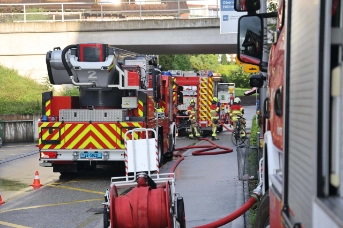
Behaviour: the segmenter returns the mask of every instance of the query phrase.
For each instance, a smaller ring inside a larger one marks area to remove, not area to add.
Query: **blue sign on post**
[[[220,32],[221,34],[226,33],[237,33],[238,27],[238,21],[239,17],[246,14],[246,12],[236,12],[234,9],[234,0],[220,0],[221,13],[220,28]]]

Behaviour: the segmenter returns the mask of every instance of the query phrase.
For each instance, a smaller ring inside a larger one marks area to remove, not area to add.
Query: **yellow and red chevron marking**
[[[61,123],[62,122],[49,123],[45,122],[47,123],[41,123],[40,127],[39,136],[39,144],[43,143],[42,142],[42,140],[60,140],[60,136],[59,131]]]
[[[139,116],[143,116],[144,115],[143,108],[143,103],[140,99],[138,102],[138,114]]]
[[[125,134],[129,128],[134,128],[143,127],[143,123],[137,122],[132,122],[128,123],[124,122],[115,123],[67,123],[63,124],[60,122],[52,123],[44,122],[40,123],[39,130],[40,128],[39,147],[41,149],[124,149],[125,147],[123,141]],[[42,140],[60,140],[60,144],[42,144]],[[59,127],[59,130],[54,129],[53,131],[49,131],[47,127]],[[134,136],[138,140],[138,135],[136,132]]]
[[[207,115],[208,113],[208,119],[211,119],[210,109],[211,103],[212,105],[213,95],[213,79],[212,77],[208,77],[208,104],[207,106],[208,110]]]
[[[50,116],[51,114],[51,100],[48,100],[45,104],[45,114],[46,116]]]
[[[208,106],[208,91],[207,86],[208,88],[208,83],[207,78],[203,78],[205,77],[201,78],[200,93],[200,111],[205,113],[206,116],[209,111]],[[202,120],[202,121],[207,119],[205,115],[200,115],[200,120]]]
[[[143,127],[143,123],[137,122],[119,122],[118,124],[119,132],[121,132],[121,136],[123,140],[125,136],[125,134],[129,129],[130,128],[141,128]],[[134,138],[136,139],[140,138],[138,136],[138,133],[134,133]],[[131,134],[128,134],[128,139],[131,139]],[[121,148],[124,148],[124,145],[122,145],[123,147]]]
[[[165,101],[161,100],[161,108],[164,110],[162,111],[166,110],[166,106],[167,106]]]
[[[173,81],[174,81],[172,88],[173,90],[173,101],[176,102],[177,98],[177,91],[176,93],[177,89],[176,87],[177,87],[175,83],[176,82],[176,78],[175,77]]]

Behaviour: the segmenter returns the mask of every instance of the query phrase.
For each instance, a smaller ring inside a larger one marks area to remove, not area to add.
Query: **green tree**
[[[249,73],[245,73],[241,68],[240,66],[239,69],[231,71],[228,77],[229,82],[234,82],[236,87],[241,88],[250,88],[249,82],[250,76],[250,74]]]
[[[239,66],[235,63],[233,63],[229,65],[223,65],[219,66],[218,71],[218,73],[220,73],[224,82],[234,82],[236,87],[245,88],[250,88],[250,87],[249,83],[250,75],[249,73],[245,73],[242,69],[243,68]]]
[[[190,57],[191,65],[192,63],[192,68],[197,71],[204,70],[211,70],[217,72],[218,68],[219,68],[218,55],[212,54],[204,55],[206,54],[201,54],[197,55],[193,55]]]
[[[158,64],[162,66],[162,70],[165,71],[174,69],[173,68],[173,63],[175,55],[159,55],[158,58]]]
[[[276,28],[277,18],[267,18],[267,25],[265,38],[266,40],[269,36],[270,38],[270,40],[267,40],[268,45],[268,49],[269,51],[271,46],[273,34],[276,30]],[[276,12],[278,9],[278,3],[272,2],[270,2],[267,7],[267,12]]]
[[[227,65],[228,63],[227,57],[226,54],[222,54],[221,57],[221,64],[223,65]]]
[[[180,55],[175,55],[173,63],[172,62],[173,69],[178,70],[187,71],[192,70],[192,66],[190,61],[190,57],[187,55],[184,54]]]

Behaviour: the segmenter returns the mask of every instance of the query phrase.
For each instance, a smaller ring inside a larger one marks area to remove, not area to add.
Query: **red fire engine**
[[[343,10],[342,1],[336,0],[303,1],[287,0],[280,0],[277,12],[266,13],[266,1],[261,1],[261,10],[259,0],[251,0],[250,9],[247,16],[243,16],[239,19],[238,42],[238,58],[243,62],[259,65],[262,72],[267,74],[251,75],[250,82],[251,87],[258,87],[262,94],[267,94],[261,103],[262,109],[263,155],[260,161],[259,185],[257,189],[261,190],[262,197],[256,217],[256,227],[269,227],[273,228],[286,227],[330,227],[334,228],[343,227],[342,213],[343,209],[343,161],[342,145],[343,145],[342,83]],[[276,23],[276,29],[271,36],[263,34],[267,30],[264,24],[267,18],[274,18]],[[269,55],[262,52],[265,37],[272,38]],[[241,11],[237,6],[240,0],[235,0],[236,11]],[[257,9],[262,13],[256,14]]]
[[[174,100],[177,100],[178,104],[178,108],[176,120],[176,125],[179,133],[186,130],[190,127],[190,123],[187,111],[189,105],[191,100],[194,99],[196,103],[197,115],[197,121],[199,129],[202,135],[210,134],[212,130],[212,125],[210,113],[210,106],[211,106],[213,97],[217,90],[218,83],[216,83],[211,72],[203,71],[197,73],[186,73],[182,72],[178,75],[174,74],[174,82],[175,86],[174,91],[178,91],[174,95]],[[222,126],[218,126],[218,131],[222,131]]]
[[[153,56],[127,54],[121,50],[105,44],[78,44],[66,46],[63,50],[56,48],[46,53],[46,62],[50,82],[54,85],[73,85],[79,87],[79,96],[54,96],[52,92],[46,92],[42,94],[42,116],[39,123],[39,145],[41,166],[48,167],[53,167],[53,171],[62,173],[75,172],[82,168],[93,168],[100,163],[116,163],[124,161],[124,137],[126,132],[135,128],[150,128],[155,129],[158,141],[158,161],[161,166],[164,157],[170,158],[174,149],[176,129],[173,114],[173,84],[172,77],[162,76],[160,71],[157,67],[157,58]],[[134,138],[141,138],[140,133],[134,132]],[[149,88],[149,77],[152,78],[152,89]]]

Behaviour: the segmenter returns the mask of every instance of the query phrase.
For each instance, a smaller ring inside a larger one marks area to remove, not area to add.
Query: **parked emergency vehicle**
[[[263,156],[260,163],[260,184],[263,196],[260,203],[257,215],[257,227],[309,227],[320,228],[327,227],[334,228],[343,227],[343,154],[342,150],[343,134],[342,122],[343,118],[342,68],[343,24],[343,14],[342,1],[336,0],[301,1],[289,0],[279,0],[278,13],[267,13],[255,14],[260,2],[255,0],[249,13],[239,19],[238,44],[238,57],[240,61],[252,64],[259,65],[262,72],[267,72],[266,75],[253,75],[250,82],[252,87],[267,88],[267,96],[263,104],[264,134]],[[264,34],[264,18],[275,17],[277,21],[268,60],[262,52],[262,42],[267,35]],[[239,0],[234,1],[239,4]]]
[[[54,172],[75,172],[82,168],[90,166],[93,168],[100,163],[110,164],[124,161],[124,136],[127,131],[136,128],[152,128],[157,132],[159,161],[160,166],[163,160],[163,156],[171,157],[175,146],[176,129],[173,114],[173,79],[168,76],[161,76],[161,72],[157,68],[156,56],[133,55],[105,44],[78,44],[68,46],[63,49],[57,48],[46,53],[46,62],[50,82],[54,85],[70,84],[79,87],[79,96],[54,96],[52,92],[45,92],[42,96],[42,116],[39,123],[39,145],[41,166],[52,167]],[[152,89],[149,89],[149,77],[152,78]],[[140,138],[141,134],[134,132],[134,138]]]
[[[200,133],[204,135],[210,134],[212,130],[212,125],[210,111],[210,107],[212,103],[212,99],[216,92],[218,83],[215,83],[213,77],[213,73],[209,71],[201,71],[198,73],[194,73],[187,76],[183,73],[181,76],[175,75],[174,78],[177,93],[174,95],[176,100],[178,100],[178,105],[181,109],[178,113],[176,124],[177,128],[182,131],[184,129],[189,128],[190,124],[188,115],[186,111],[190,103],[190,100],[194,99],[196,101],[197,117],[197,121]],[[222,126],[218,126],[218,131],[222,131]]]
[[[169,70],[168,72],[173,76],[174,83],[173,88],[174,93],[173,96],[173,100],[177,103],[176,110],[176,118],[175,123],[179,134],[185,131],[190,128],[190,121],[187,112],[191,100],[197,101],[197,95],[199,82],[199,76],[196,72],[192,71]],[[196,103],[196,109],[197,107],[197,102]]]
[[[218,83],[217,90],[218,95],[217,96],[219,101],[220,109],[219,115],[220,117],[220,122],[223,124],[228,124],[230,119],[229,120],[229,115],[228,113],[230,109],[230,107],[233,103],[235,96],[235,83]]]

